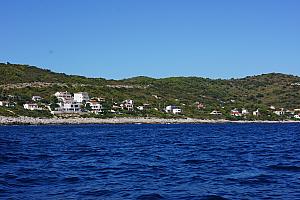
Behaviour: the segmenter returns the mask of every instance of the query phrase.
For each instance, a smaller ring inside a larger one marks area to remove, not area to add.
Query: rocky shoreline
[[[30,125],[63,124],[189,124],[212,123],[296,123],[300,121],[240,121],[218,120],[207,120],[203,119],[185,118],[172,119],[154,118],[144,118],[140,117],[136,118],[109,118],[105,119],[95,118],[35,118],[22,116],[18,117],[10,117],[0,116],[0,125],[7,125],[26,124]]]

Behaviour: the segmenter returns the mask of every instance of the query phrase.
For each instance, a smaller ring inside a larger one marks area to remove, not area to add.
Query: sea
[[[122,200],[126,199],[147,200],[199,200],[246,199],[300,199],[300,124],[294,123],[243,124],[225,123],[223,124],[162,124],[92,125],[48,125],[30,126],[26,125],[6,126],[0,126],[0,199],[18,199],[22,200],[35,199],[87,199]]]

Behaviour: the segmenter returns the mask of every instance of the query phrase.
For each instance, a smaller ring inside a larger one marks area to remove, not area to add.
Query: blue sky
[[[300,75],[300,1],[296,0],[84,0],[53,0],[49,1],[35,0],[0,0],[0,7],[0,62],[6,62],[26,64],[38,66],[59,72],[112,79],[119,79],[142,75],[154,77],[185,76],[197,76],[215,78],[228,78],[273,72],[279,72]]]

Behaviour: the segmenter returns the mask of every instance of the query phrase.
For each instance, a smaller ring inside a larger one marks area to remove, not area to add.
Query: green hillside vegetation
[[[50,103],[51,95],[58,91],[81,92],[88,92],[90,97],[104,97],[106,101],[103,106],[108,110],[112,106],[113,102],[120,102],[126,99],[133,99],[136,106],[146,103],[150,104],[152,109],[145,111],[133,111],[127,115],[140,116],[177,117],[217,118],[208,114],[213,110],[219,110],[224,114],[222,118],[232,119],[229,113],[233,108],[246,108],[251,112],[259,108],[261,112],[260,118],[265,119],[279,119],[268,109],[272,105],[278,108],[283,108],[292,110],[296,108],[300,108],[300,86],[294,83],[300,83],[300,77],[285,74],[273,73],[247,77],[239,79],[231,79],[227,80],[202,78],[198,77],[174,77],[157,79],[143,76],[120,80],[108,80],[101,78],[87,78],[82,76],[68,75],[61,73],[56,73],[49,70],[31,66],[6,63],[0,63],[0,99],[5,100],[11,98],[9,95],[14,95],[13,101],[17,102],[16,109],[22,110],[22,104],[31,100],[32,95],[38,95],[44,98],[44,103]],[[175,105],[181,108],[183,111],[182,115],[178,116],[163,113],[162,111],[166,105]],[[34,85],[20,86],[20,83],[33,83],[35,82],[51,83],[50,85],[38,87]],[[205,108],[200,110],[196,108],[196,101],[204,104]],[[11,112],[6,112],[4,108],[1,108],[0,115],[11,115]],[[247,119],[254,119],[254,116],[247,116]],[[35,115],[31,113],[27,114],[22,111],[24,115]],[[50,116],[43,112],[42,116]],[[154,110],[156,107],[158,111]]]

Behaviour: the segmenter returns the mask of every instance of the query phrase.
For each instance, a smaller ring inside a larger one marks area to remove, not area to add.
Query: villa
[[[137,110],[143,111],[144,110],[144,106],[139,106],[138,105]]]
[[[92,101],[87,102],[87,104],[89,104],[91,110],[90,111],[91,113],[95,113],[96,114],[101,113],[103,108],[101,104],[99,102],[91,100]]]
[[[133,107],[134,105],[134,101],[130,99],[126,100],[125,99],[121,105],[120,103],[120,107],[123,109],[128,109],[126,110],[131,111],[135,108]]]
[[[214,110],[209,114],[212,115],[222,115],[222,113],[220,111]]]
[[[72,95],[70,94],[72,93],[70,93],[66,91],[67,92],[57,92],[53,95],[55,95],[59,101],[67,102],[68,101],[72,101],[73,99]]]
[[[237,109],[233,109],[232,111],[231,109],[231,116],[234,116],[239,117],[243,115],[237,110]]]
[[[74,101],[81,103],[84,102],[88,102],[90,100],[89,96],[87,92],[80,92],[78,93],[74,93]]]
[[[244,115],[248,115],[249,113],[249,111],[247,109],[243,108],[242,111],[242,113],[240,114]]]
[[[167,113],[178,114],[179,114],[183,111],[176,106],[170,105],[166,107],[165,110]]]
[[[15,107],[15,103],[14,103],[7,101],[0,101],[0,106],[5,107]]]
[[[68,113],[72,113],[81,112],[81,104],[77,102],[73,101],[70,101],[66,102],[60,102],[58,103],[59,107],[54,110],[59,112],[55,112],[55,114]]]
[[[275,114],[279,116],[281,116],[285,114],[285,112],[283,108],[282,108],[279,110],[274,111],[274,115]]]
[[[42,97],[38,96],[32,96],[32,100],[36,102],[37,101],[43,100],[42,99]]]
[[[260,114],[259,110],[258,109],[255,111],[253,111],[253,116],[259,116]]]
[[[39,108],[38,104],[34,103],[27,103],[23,105],[24,109],[31,110],[42,110],[42,108]]]

